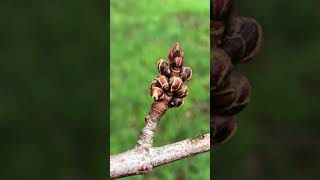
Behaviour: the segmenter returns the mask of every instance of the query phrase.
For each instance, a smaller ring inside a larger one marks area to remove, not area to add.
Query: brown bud
[[[210,7],[211,12],[210,13],[210,28],[211,38],[210,43],[211,47],[217,47],[221,45],[222,43],[222,39],[225,32],[226,26],[226,22],[228,22],[229,16],[231,14],[231,10],[233,5],[233,0],[211,0]]]
[[[175,60],[173,59],[176,57],[181,57],[183,60],[184,56],[184,55],[180,46],[179,43],[176,43],[172,50],[170,51],[168,56],[170,63]]]
[[[156,79],[151,82],[150,90],[154,87],[159,87],[159,85]]]
[[[182,98],[178,98],[174,97],[170,99],[168,105],[170,108],[175,107],[179,107],[183,105],[184,101],[184,99]]]
[[[212,111],[215,112],[224,112],[225,109],[232,105],[236,98],[236,94],[234,89],[232,88],[223,88],[221,89],[220,89],[213,91],[210,92],[211,99],[213,99],[212,105],[214,110]]]
[[[166,77],[170,77],[171,76],[171,72],[169,62],[168,64],[165,60],[161,59],[160,59],[157,65],[159,73],[166,76]]]
[[[168,78],[166,76],[162,75],[161,75],[156,78],[156,79],[160,86],[164,91],[167,91],[169,89],[169,85]]]
[[[159,101],[164,99],[165,98],[165,94],[161,88],[157,87],[151,87],[150,90],[150,94],[153,98],[155,101]]]
[[[170,62],[171,72],[173,73],[170,75],[174,76],[178,76],[181,71],[182,66],[183,62],[183,59],[180,57],[175,57],[173,61]]]
[[[187,81],[191,79],[192,77],[192,69],[189,67],[183,66],[181,70],[180,75],[179,75],[182,80],[183,81]]]
[[[210,93],[211,97],[211,106],[212,104],[211,111],[216,115],[233,115],[239,112],[249,103],[251,94],[251,86],[247,78],[240,74],[235,72],[232,72],[228,77],[226,80],[226,86],[221,89],[216,89],[215,91],[211,91]]]
[[[182,98],[188,95],[189,91],[189,89],[186,85],[182,84],[180,88],[176,91],[175,90],[174,96],[177,97]]]
[[[232,68],[232,64],[230,58],[225,52],[223,49],[215,48],[212,49],[210,64],[210,80],[211,90],[214,90],[218,88],[218,86],[223,86],[222,84],[226,77],[230,72]]]
[[[262,39],[262,31],[260,26],[255,19],[251,18],[243,17],[237,17],[232,20],[226,33],[223,42],[223,48],[231,58],[233,63],[242,63],[247,61],[251,59],[259,51]]]
[[[174,60],[170,62],[170,65],[174,67],[181,67],[183,63],[183,58],[181,57],[176,57],[173,59]]]
[[[220,144],[224,143],[230,139],[234,134],[237,128],[237,125],[236,120],[234,116],[215,116],[215,115],[211,117],[210,124],[211,141],[212,145],[221,143]]]
[[[210,19],[217,20],[223,20],[227,18],[230,14],[233,4],[233,0],[211,0],[210,7],[211,8]]]
[[[182,68],[180,67],[175,67],[171,66],[170,70],[171,68],[171,76],[179,76],[180,73]]]
[[[176,76],[172,76],[174,77],[171,77],[169,83],[170,87],[169,92],[173,93],[177,90],[179,89],[183,82],[181,78]]]

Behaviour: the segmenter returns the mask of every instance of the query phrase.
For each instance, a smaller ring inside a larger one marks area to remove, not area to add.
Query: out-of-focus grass
[[[162,119],[154,138],[155,146],[168,144],[204,133],[209,132],[209,69],[210,43],[209,32],[209,1],[173,0],[152,1],[142,0],[137,1],[125,0],[121,1],[111,0],[111,11],[110,36],[111,40],[110,81],[111,86],[110,99],[111,103],[110,134],[110,150],[111,154],[122,152],[134,147],[140,130],[144,125],[144,116],[150,111],[150,106],[153,101],[148,92],[150,83],[158,74],[156,64],[160,58],[167,58],[168,53],[176,42],[180,43],[185,54],[185,63],[193,69],[193,76],[192,81],[188,83],[191,92],[185,99],[185,104],[179,109],[169,109]],[[209,152],[156,168],[146,176],[129,177],[128,179],[209,179],[210,173],[210,163]]]

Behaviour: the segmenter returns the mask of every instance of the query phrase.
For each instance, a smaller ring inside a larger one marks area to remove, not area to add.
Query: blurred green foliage
[[[173,0],[152,1],[144,0],[135,1],[131,0],[111,0],[110,42],[111,48],[110,71],[110,148],[111,154],[119,153],[133,148],[137,140],[140,130],[144,125],[144,117],[149,111],[153,101],[149,94],[149,88],[151,81],[158,75],[156,64],[161,57],[167,59],[168,53],[176,42],[180,43],[185,54],[185,63],[193,69],[193,79],[188,84],[190,91],[189,95],[185,98],[185,104],[177,109],[169,109],[161,121],[154,138],[155,147],[172,143],[204,133],[209,133],[209,67],[210,46],[209,29],[209,1]],[[209,152],[155,168],[149,175],[130,177],[126,179],[209,179],[210,174],[209,163]]]
[[[259,1],[253,0],[244,0],[236,2],[236,15],[255,17],[263,27],[264,33],[264,39],[261,54],[245,65],[240,65],[239,69],[249,78],[253,87],[253,94],[250,105],[239,115],[238,131],[228,144],[216,148],[213,159],[215,166],[214,172],[216,179],[230,180],[239,179],[255,180],[286,179],[294,180],[309,179],[319,179],[320,159],[320,145],[319,136],[320,116],[319,112],[320,90],[320,42],[319,23],[320,13],[319,8],[320,2],[309,0],[304,1],[278,0]]]
[[[1,19],[0,37],[1,41],[0,48],[0,136],[1,143],[0,154],[1,158],[0,173],[0,179],[15,179],[34,180],[38,179],[55,180],[77,180],[106,179],[106,126],[107,122],[106,107],[107,62],[106,47],[106,20],[104,3],[82,0],[76,2],[64,1],[12,1],[6,0],[0,2],[0,15]]]

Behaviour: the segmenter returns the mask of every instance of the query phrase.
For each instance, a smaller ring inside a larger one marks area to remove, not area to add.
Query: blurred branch
[[[139,146],[133,149],[123,153],[110,156],[110,179],[134,175],[145,174],[151,171],[155,167],[165,164],[197,154],[209,151],[210,149],[210,133],[202,135],[189,139],[184,140],[176,143],[154,148],[152,147],[148,148],[140,147]]]

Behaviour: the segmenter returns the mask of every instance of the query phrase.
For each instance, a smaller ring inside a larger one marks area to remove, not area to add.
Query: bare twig
[[[155,102],[152,104],[150,112],[148,114],[145,118],[145,127],[141,130],[140,134],[136,147],[141,147],[148,148],[152,147],[153,143],[153,139],[154,133],[159,122],[161,117],[163,116],[168,108],[168,101],[169,100],[165,99],[159,102]]]
[[[144,174],[151,171],[153,167],[159,166],[165,164],[181,159],[200,153],[210,151],[210,134],[204,134],[206,135],[201,135],[194,138],[184,140],[176,143],[154,148],[152,147],[149,148],[137,147],[135,149],[116,155],[110,156],[110,178],[116,178],[140,174]]]

